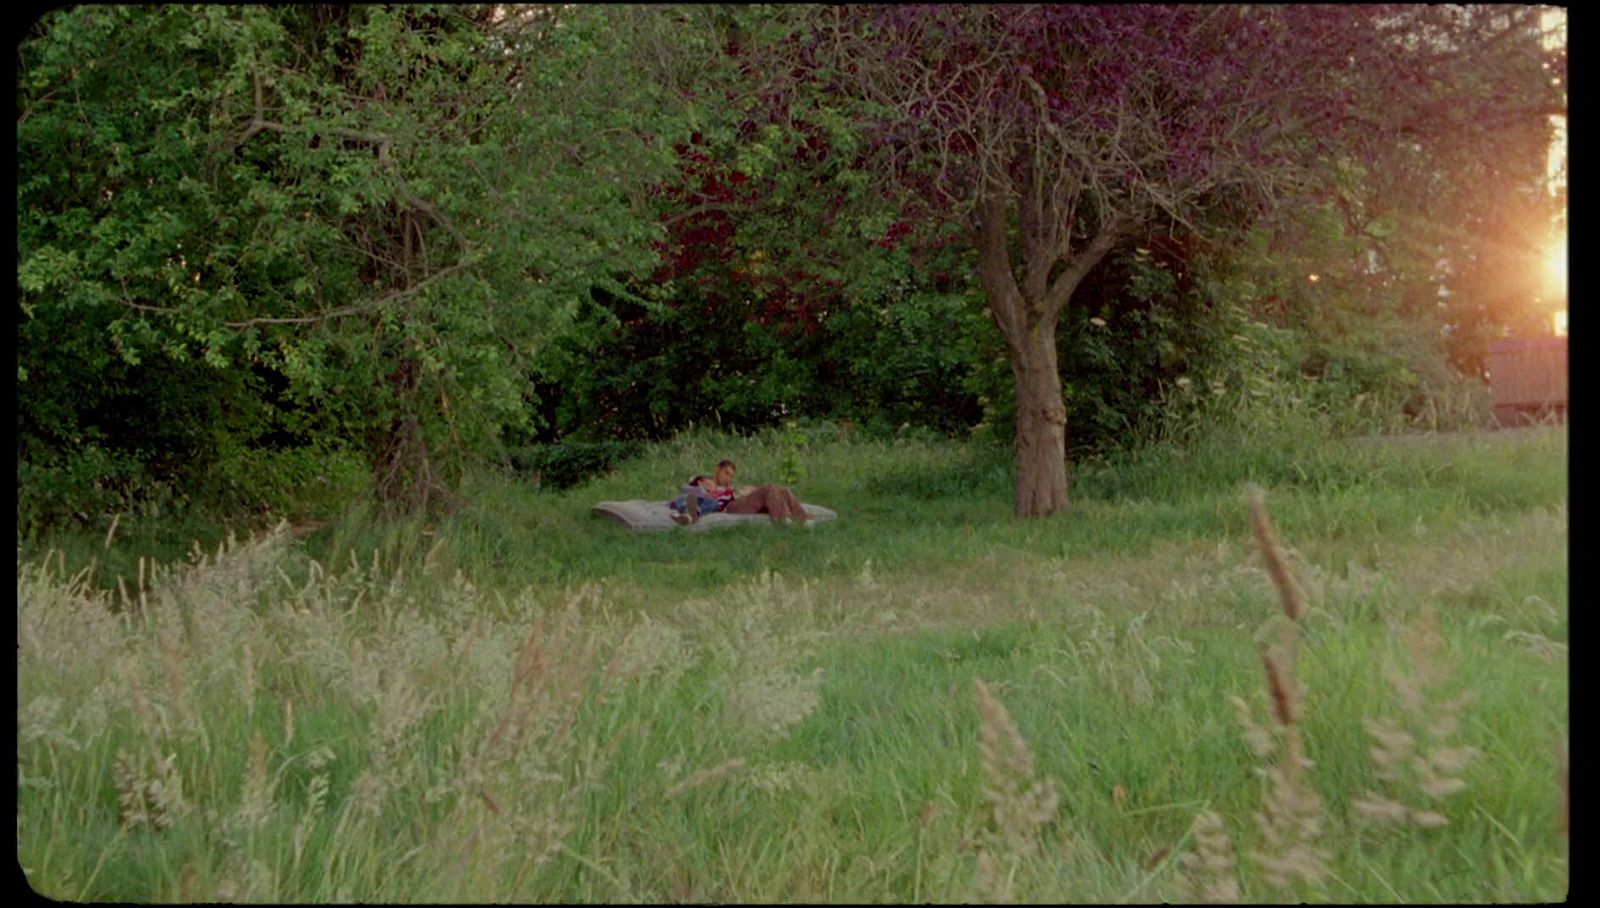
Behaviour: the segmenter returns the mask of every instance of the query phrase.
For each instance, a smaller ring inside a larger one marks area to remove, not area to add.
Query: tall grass
[[[768,901],[1159,900],[1544,901],[1564,895],[1567,626],[1564,429],[1424,446],[1274,441],[1131,457],[1078,470],[1073,511],[1040,522],[1012,520],[1004,454],[930,441],[870,442],[812,433],[802,497],[838,508],[843,518],[810,532],[771,528],[636,537],[586,512],[597,499],[644,497],[727,455],[752,479],[779,468],[785,451],[761,439],[687,436],[569,494],[533,494],[506,477],[478,476],[473,507],[436,525],[376,525],[357,513],[297,540],[280,531],[121,568],[114,534],[18,555],[18,858],[35,890],[55,898],[139,901]],[[1272,524],[1252,518],[1241,491],[1251,479],[1267,488]]]

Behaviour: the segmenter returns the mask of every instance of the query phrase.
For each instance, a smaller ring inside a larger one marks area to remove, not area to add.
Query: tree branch
[[[414,208],[424,213],[450,233],[465,253],[471,246],[451,220],[430,203],[415,194],[400,173],[390,152],[395,144],[392,136],[334,126],[308,127],[295,128],[264,118],[264,91],[258,68],[253,73],[254,110],[251,122],[233,146],[238,147],[263,131],[286,133],[306,131],[313,135],[322,134],[376,145],[378,162],[395,177],[397,189]]]
[[[662,226],[669,226],[698,215],[719,211],[741,211],[748,210],[749,206],[743,203],[719,202],[708,202],[693,207],[683,212],[661,221]]]
[[[1068,266],[1051,285],[1044,301],[1044,316],[1052,320],[1058,316],[1083,278],[1114,246],[1116,242],[1131,225],[1121,216],[1113,216],[1103,223],[1092,240],[1074,257]]]
[[[1023,301],[1013,274],[1006,241],[1006,194],[991,182],[984,192],[974,213],[978,235],[979,273],[989,304],[989,308],[1014,358],[1019,355],[1025,339],[1023,329]]]
[[[349,316],[366,314],[376,311],[393,302],[416,293],[426,286],[466,267],[470,263],[463,260],[436,272],[420,282],[409,287],[396,290],[378,298],[312,315],[288,317],[262,317],[222,322],[227,328],[240,329],[268,325],[311,325]],[[124,296],[120,301],[126,308],[172,316],[180,315],[180,309],[150,305],[133,301],[124,282]]]

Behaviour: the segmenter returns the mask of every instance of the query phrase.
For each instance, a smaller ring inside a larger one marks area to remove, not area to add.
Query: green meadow
[[[1045,519],[1015,519],[1007,450],[938,439],[873,440],[821,425],[797,448],[782,435],[686,434],[565,493],[540,490],[513,475],[479,472],[461,489],[466,505],[438,523],[381,521],[358,506],[317,528],[240,529],[232,540],[178,538],[191,528],[66,535],[18,544],[18,859],[33,890],[55,899],[103,901],[705,901],[732,902],[1170,901],[1555,902],[1567,894],[1568,562],[1566,428],[1347,441],[1287,432],[1200,439],[1076,465],[1071,508]],[[660,497],[725,456],[753,483],[787,474],[802,497],[841,514],[824,525],[634,534],[589,512],[598,500]],[[1248,488],[1258,486],[1303,610],[1289,618],[1250,518]]]
[[[78,4],[35,16],[17,42],[17,861],[31,890],[51,900],[100,903],[1542,903],[1566,900],[1569,876],[1568,44],[1564,9],[1538,5]],[[740,485],[782,485],[838,519],[631,531],[596,505],[668,498],[730,458]]]

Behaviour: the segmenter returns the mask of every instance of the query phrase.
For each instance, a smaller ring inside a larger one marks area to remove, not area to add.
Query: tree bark
[[[1057,312],[1042,299],[1027,299],[1018,284],[1006,246],[1006,199],[1000,192],[991,192],[980,204],[977,214],[979,270],[992,317],[1006,341],[1016,388],[1016,455],[1017,477],[1016,514],[1021,517],[1044,516],[1068,506],[1065,439],[1066,415],[1058,369],[1055,332]]]
[[[1017,477],[1016,514],[1020,517],[1044,516],[1069,506],[1066,453],[1066,411],[1059,371],[1055,336],[1058,317],[1084,276],[1109,252],[1128,224],[1118,216],[1106,219],[1086,244],[1075,250],[1055,249],[1049,240],[1059,241],[1058,229],[1045,210],[1030,211],[1024,199],[1020,222],[1026,281],[1019,284],[1007,244],[1009,199],[1005,187],[989,184],[975,209],[979,274],[993,319],[1006,341],[1016,389],[1016,451]],[[1052,280],[1046,279],[1057,261],[1067,266]]]
[[[1018,517],[1046,516],[1069,505],[1066,463],[1066,413],[1057,359],[1054,318],[1035,325],[1019,351],[1013,355],[1011,364],[1016,387],[1016,456],[1017,476],[1016,513]]]

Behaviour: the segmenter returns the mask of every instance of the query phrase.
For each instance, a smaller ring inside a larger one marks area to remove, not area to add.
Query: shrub
[[[252,448],[230,445],[198,484],[196,498],[209,509],[222,514],[267,513],[292,520],[341,513],[366,491],[371,477],[364,461],[353,453],[314,445],[286,448]]]
[[[571,488],[612,470],[621,463],[640,454],[643,449],[642,443],[634,441],[605,441],[601,442],[566,442],[530,445],[511,450],[508,460],[513,470],[520,474],[528,475],[536,486],[559,490]]]
[[[87,443],[74,449],[58,451],[36,460],[18,462],[18,502],[17,509],[19,534],[26,538],[48,528],[75,522],[86,526],[99,515],[131,510],[143,506],[158,506],[174,497],[171,486],[152,478],[143,464],[133,455]]]

